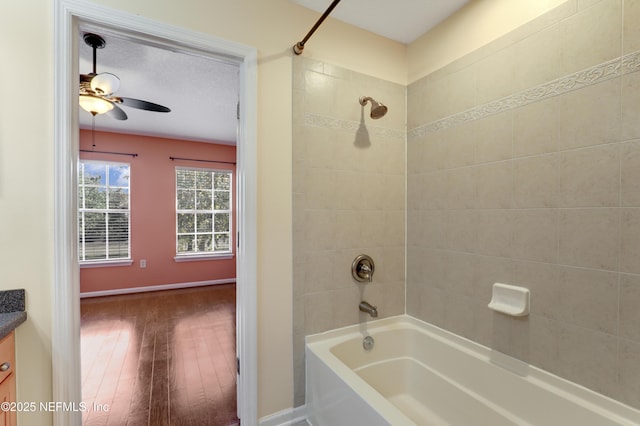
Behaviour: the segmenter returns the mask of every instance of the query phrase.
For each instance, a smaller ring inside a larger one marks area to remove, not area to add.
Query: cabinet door
[[[15,388],[16,384],[15,375],[15,346],[14,333],[13,331],[0,341],[0,402],[16,402]],[[0,410],[0,426],[16,426],[17,422],[17,415],[16,411],[5,412]]]
[[[3,380],[0,384],[0,402],[15,402],[15,374],[12,374]],[[16,411],[12,411],[6,412],[0,410],[0,426],[16,426],[17,422],[16,417]]]

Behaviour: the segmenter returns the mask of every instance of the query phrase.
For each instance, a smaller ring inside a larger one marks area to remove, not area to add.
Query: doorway
[[[69,0],[57,0],[55,4],[55,121],[55,158],[54,227],[55,259],[52,357],[53,361],[53,396],[55,401],[81,402],[79,323],[79,270],[77,258],[76,186],[75,168],[79,144],[78,133],[77,77],[79,73],[76,56],[79,30],[81,24],[98,25],[166,48],[235,61],[240,69],[240,96],[237,156],[238,228],[244,231],[237,236],[237,335],[237,352],[241,372],[238,376],[238,413],[245,424],[257,423],[256,232],[257,181],[256,176],[256,118],[257,90],[256,49],[100,6]],[[81,425],[81,412],[54,412],[54,425]]]

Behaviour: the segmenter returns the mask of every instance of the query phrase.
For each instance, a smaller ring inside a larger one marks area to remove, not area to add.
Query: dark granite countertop
[[[27,314],[25,310],[25,293],[24,289],[19,289],[17,290],[8,290],[0,291],[0,338],[3,338],[21,324],[27,320]]]

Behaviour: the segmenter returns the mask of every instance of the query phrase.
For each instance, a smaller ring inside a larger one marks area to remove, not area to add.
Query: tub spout
[[[368,313],[369,314],[374,318],[378,317],[378,314],[377,307],[372,305],[365,301],[361,301],[359,305],[359,310],[362,312]]]

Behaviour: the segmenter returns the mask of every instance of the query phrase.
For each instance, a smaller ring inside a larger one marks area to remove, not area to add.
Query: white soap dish
[[[530,292],[527,288],[498,283],[494,283],[492,290],[492,297],[488,307],[493,310],[502,313],[513,316],[526,316],[529,314],[530,300]]]

